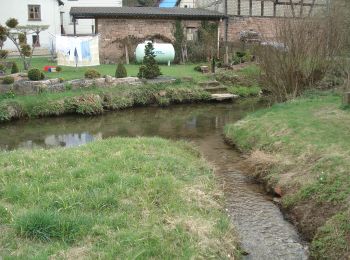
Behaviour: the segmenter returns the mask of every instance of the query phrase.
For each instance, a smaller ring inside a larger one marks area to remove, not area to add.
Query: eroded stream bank
[[[164,109],[152,107],[131,109],[126,111],[109,113],[99,117],[88,118],[84,117],[70,117],[50,118],[15,122],[0,126],[0,148],[8,149],[42,147],[47,148],[60,146],[69,147],[83,144],[94,140],[116,136],[159,136],[174,139],[184,139],[192,142],[197,145],[202,153],[216,168],[216,173],[221,181],[226,195],[226,207],[239,234],[244,250],[248,252],[247,259],[307,259],[307,252],[294,227],[284,219],[278,208],[264,192],[261,187],[237,169],[237,164],[240,160],[240,155],[224,142],[222,135],[222,128],[225,124],[237,121],[246,113],[260,107],[253,102],[247,101],[243,103],[227,104],[210,104],[175,106]]]

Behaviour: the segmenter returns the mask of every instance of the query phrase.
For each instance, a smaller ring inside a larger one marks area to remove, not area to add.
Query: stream
[[[159,136],[175,140],[182,139],[189,141],[199,148],[204,157],[215,167],[215,171],[225,192],[226,210],[230,216],[240,238],[242,247],[247,253],[244,259],[308,259],[308,253],[307,246],[300,238],[294,227],[288,222],[284,218],[278,207],[274,204],[271,197],[266,195],[262,187],[246,175],[239,171],[237,165],[242,160],[240,154],[224,142],[222,131],[225,124],[235,122],[249,112],[264,106],[250,100],[246,100],[241,102],[231,103],[182,105],[177,105],[166,108],[149,107],[128,109],[124,111],[106,113],[98,117],[86,117],[70,116],[19,121],[0,125],[0,150],[11,150],[20,148],[29,149],[38,147],[49,148],[60,146],[65,147],[71,147],[81,145],[95,140],[118,136]]]

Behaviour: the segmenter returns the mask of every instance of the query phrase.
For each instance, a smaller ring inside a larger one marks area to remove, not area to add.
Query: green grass
[[[62,78],[65,80],[69,80],[73,79],[84,78],[85,71],[89,68],[93,68],[100,72],[102,76],[103,75],[110,75],[114,76],[116,71],[117,65],[115,64],[101,64],[100,66],[84,67],[78,67],[80,68],[61,66],[63,71],[55,73],[43,72],[47,78]],[[163,75],[178,78],[185,77],[183,76],[193,77],[194,81],[207,80],[208,76],[199,72],[195,71],[194,68],[197,64],[193,64],[189,65],[171,65],[170,67],[166,65],[160,65],[160,68]],[[47,57],[34,57],[32,60],[32,68],[37,68],[43,71],[43,67],[47,65],[56,66],[57,64],[53,62],[49,62]],[[128,65],[125,65],[127,72],[128,76],[137,76],[138,71],[140,65],[136,64],[132,64]],[[18,64],[20,71],[23,71],[23,65],[19,59],[8,59],[14,61]]]
[[[166,106],[172,103],[183,103],[205,101],[210,100],[210,94],[202,89],[194,86],[190,83],[173,83],[175,84],[163,85],[120,86],[108,88],[90,88],[73,90],[57,93],[42,93],[37,95],[19,96],[8,93],[0,96],[0,121],[8,121],[19,118],[31,118],[49,116],[56,116],[66,114],[97,115],[109,110],[117,110],[135,106],[142,106],[152,104],[157,104],[161,106]]]
[[[299,215],[300,225],[312,240],[314,236],[312,244],[312,255],[317,259],[338,259],[350,254],[350,231],[348,222],[340,221],[342,216],[350,218],[348,201],[350,196],[350,111],[341,108],[341,98],[338,94],[320,93],[302,97],[283,104],[276,104],[270,108],[253,113],[237,123],[226,126],[225,133],[243,151],[251,152],[250,161],[259,165],[262,170],[258,175],[273,187],[280,186],[283,192],[282,205],[289,210]]]
[[[244,86],[237,85],[233,86],[227,87],[228,92],[232,94],[238,95],[241,97],[246,97],[257,96],[260,94],[261,90],[261,88],[257,86],[250,86],[248,87]]]
[[[173,142],[158,138],[112,138],[75,148],[60,148],[49,150],[20,150],[0,153],[1,182],[0,191],[0,255],[6,259],[14,257],[25,259],[69,258],[104,259],[165,259],[182,258],[186,259],[199,258],[225,258],[236,253],[234,234],[228,217],[221,208],[222,195],[217,189],[212,171],[197,152],[183,142]]]

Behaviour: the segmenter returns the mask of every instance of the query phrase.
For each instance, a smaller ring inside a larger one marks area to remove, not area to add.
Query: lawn
[[[89,68],[93,68],[99,71],[103,75],[113,75],[114,77],[117,65],[113,64],[101,64],[103,65],[92,67],[78,67],[80,68],[62,66],[63,69],[62,72],[57,73],[53,73],[45,72],[46,78],[62,78],[65,80],[69,80],[73,79],[84,78],[85,71]],[[208,76],[199,72],[195,71],[194,68],[197,64],[187,65],[173,65],[169,66],[165,65],[160,65],[160,68],[163,75],[172,77],[179,78],[186,76],[191,77],[196,81],[207,80]],[[47,57],[34,57],[32,60],[32,68],[37,68],[43,70],[43,67],[47,65],[55,66],[58,64],[51,62],[49,62]],[[127,70],[128,76],[137,76],[138,70],[140,65],[136,64],[125,65]],[[13,60],[18,64],[20,70],[23,70],[23,65],[19,59],[8,59]]]
[[[0,195],[0,256],[5,258],[10,257],[18,257],[22,259],[39,259],[56,258],[73,259],[77,258],[94,259],[143,259],[147,258],[160,259],[228,258],[236,254],[234,233],[228,217],[221,208],[223,194],[217,189],[212,171],[197,151],[184,142],[173,142],[158,138],[113,138],[74,148],[59,148],[48,150],[20,150],[0,153],[1,182]]]
[[[276,104],[270,108],[253,113],[237,123],[226,126],[225,133],[239,148],[249,154],[248,161],[254,165],[255,176],[263,180],[271,187],[279,190],[282,195],[282,207],[296,217],[298,225],[306,237],[312,240],[311,249],[311,256],[316,259],[343,259],[350,255],[350,207],[349,203],[350,193],[350,111],[341,108],[341,98],[338,94],[330,93],[314,93],[283,104]]]
[[[207,92],[191,83],[173,83],[175,84],[161,85],[121,86],[109,88],[99,88],[93,87],[82,89],[70,90],[67,84],[67,91],[58,93],[52,93],[46,92],[35,95],[29,95],[25,96],[9,94],[0,95],[0,122],[23,118],[31,118],[49,116],[57,116],[66,114],[98,115],[107,111],[124,109],[135,106],[144,106],[152,104],[156,104],[160,106],[167,106],[173,103],[180,103],[203,102],[210,100],[210,93]]]

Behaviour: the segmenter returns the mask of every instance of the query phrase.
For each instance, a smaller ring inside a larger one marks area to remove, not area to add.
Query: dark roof
[[[57,1],[59,5],[59,6],[64,5],[63,1],[61,0],[57,0]]]
[[[180,8],[176,7],[172,8],[145,7],[144,7],[71,7],[70,13],[73,17],[77,18],[99,18],[103,17],[110,18],[117,18],[121,17],[128,18],[138,17],[151,18],[175,18],[198,19],[216,19],[225,18],[224,14],[214,11],[207,10],[203,9],[193,8]]]

